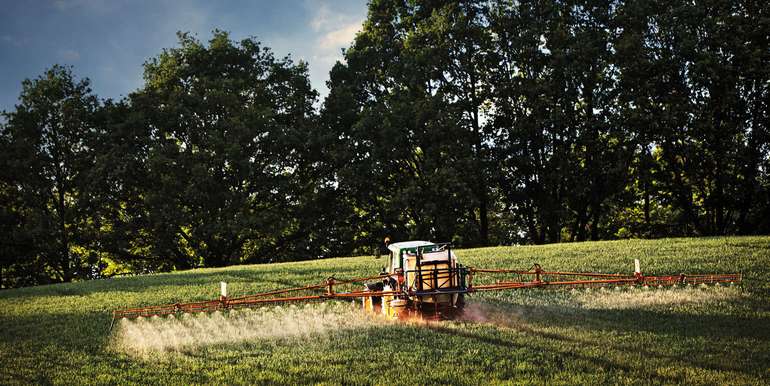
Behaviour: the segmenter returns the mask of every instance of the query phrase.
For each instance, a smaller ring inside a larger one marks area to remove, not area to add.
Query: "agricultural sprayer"
[[[414,318],[438,320],[452,318],[462,313],[466,295],[488,291],[501,291],[532,288],[626,286],[663,286],[732,283],[741,282],[742,274],[681,274],[657,276],[646,275],[641,272],[639,261],[635,259],[635,270],[634,274],[547,271],[537,264],[526,270],[506,269],[484,269],[460,265],[450,244],[418,241],[388,244],[388,265],[379,275],[342,280],[331,276],[319,284],[281,289],[248,295],[228,297],[226,283],[221,283],[221,294],[219,299],[115,310],[113,314],[113,324],[116,319],[161,316],[187,313],[224,311],[283,303],[349,299],[360,300],[365,310],[397,319]]]

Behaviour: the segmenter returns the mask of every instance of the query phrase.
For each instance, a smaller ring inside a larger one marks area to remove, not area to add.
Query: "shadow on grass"
[[[768,317],[713,314],[682,314],[674,312],[650,309],[588,309],[552,306],[521,306],[516,308],[526,320],[542,324],[563,327],[580,327],[586,329],[600,331],[610,330],[623,333],[632,333],[645,332],[686,337],[699,337],[716,339],[755,338],[770,342],[770,321]]]
[[[605,371],[609,369],[618,370],[628,373],[643,371],[638,367],[593,355],[588,355],[576,350],[562,350],[550,349],[542,345],[538,345],[522,343],[516,343],[502,338],[486,336],[475,331],[461,330],[444,327],[440,325],[428,325],[428,329],[437,334],[457,336],[476,342],[508,349],[517,348],[528,350],[536,350],[541,353],[546,353],[550,356],[552,361],[556,358],[555,362],[563,363],[570,361],[581,360]],[[557,345],[566,342],[573,346],[577,340],[558,334],[537,332],[525,329],[520,330],[525,333],[535,335],[539,338],[554,342]],[[683,376],[665,376],[649,372],[647,379],[660,383],[680,383],[684,381]]]
[[[751,376],[762,376],[765,371],[764,364],[770,363],[770,352],[766,350],[770,345],[770,317],[753,315],[745,316],[713,314],[686,314],[650,309],[585,309],[567,306],[515,306],[508,304],[500,304],[495,316],[478,324],[487,324],[510,329],[535,337],[564,342],[576,347],[597,351],[611,351],[632,353],[673,363],[679,362],[710,370],[739,372]],[[439,326],[431,328],[436,332],[466,335],[474,339],[473,333]],[[641,334],[647,337],[627,343],[613,337],[622,336],[634,337]],[[587,332],[592,339],[580,338],[578,334],[558,333],[553,330]],[[502,340],[476,336],[477,340],[493,344],[507,344]],[[666,350],[679,352],[683,355],[665,354]],[[505,313],[516,316],[506,321]],[[602,364],[602,358],[591,359]],[[651,339],[651,344],[639,343]],[[672,379],[668,381],[686,381],[683,379]],[[494,309],[496,302],[488,302]],[[756,305],[750,301],[748,305]]]

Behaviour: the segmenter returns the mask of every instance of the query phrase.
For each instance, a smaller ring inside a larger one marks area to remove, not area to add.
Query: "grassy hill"
[[[744,273],[744,283],[738,287],[553,291],[531,290],[474,295],[469,302],[479,315],[477,319],[426,324],[389,322],[368,318],[346,306],[302,306],[240,312],[230,316],[210,315],[174,320],[167,319],[120,323],[109,333],[110,310],[123,307],[216,298],[219,281],[228,281],[231,296],[281,287],[313,283],[332,275],[341,278],[375,274],[385,262],[368,256],[276,264],[229,267],[0,291],[0,384],[51,383],[55,384],[208,383],[222,384],[285,383],[403,384],[556,383],[669,383],[768,384],[770,373],[770,237],[733,237],[725,238],[640,240],[458,250],[458,256],[467,266],[527,268],[537,261],[546,269],[616,272],[632,272],[634,258],[640,258],[644,273]]]

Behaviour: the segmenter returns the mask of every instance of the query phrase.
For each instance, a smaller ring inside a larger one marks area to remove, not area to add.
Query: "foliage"
[[[342,62],[331,71],[330,93],[322,113],[329,129],[343,141],[330,153],[338,155],[339,182],[356,209],[353,222],[364,222],[363,236],[375,241],[390,233],[398,238],[452,239],[464,245],[521,242],[552,242],[616,237],[619,212],[641,208],[644,214],[643,223],[622,225],[627,236],[658,236],[662,234],[712,234],[767,232],[764,221],[752,214],[765,213],[767,205],[753,198],[767,194],[760,177],[768,159],[767,134],[768,56],[766,27],[768,7],[751,3],[703,2],[679,5],[651,2],[466,2],[440,3],[425,1],[402,2],[382,0],[371,3],[368,18]],[[673,216],[665,219],[662,227],[652,222],[651,209],[663,207]],[[507,224],[496,224],[490,236],[489,211],[493,218],[507,218]]]
[[[139,160],[141,199],[133,215],[125,220],[133,231],[146,236],[141,241],[156,256],[174,256],[174,267],[219,266],[256,259],[269,247],[279,249],[296,207],[302,205],[299,171],[305,155],[303,137],[310,131],[313,113],[312,104],[317,94],[310,88],[305,63],[294,64],[288,59],[277,60],[269,50],[250,38],[234,44],[226,33],[215,31],[207,47],[187,34],[180,34],[180,47],[168,50],[145,64],[145,87],[129,96],[130,109],[140,116],[126,130],[143,130],[140,140],[147,153]],[[110,218],[121,219],[120,214]]]
[[[98,226],[91,216],[94,210],[91,200],[95,193],[91,171],[95,163],[96,150],[98,98],[91,93],[88,80],[76,80],[69,69],[55,65],[38,79],[24,81],[19,104],[14,112],[6,114],[7,124],[2,129],[0,181],[4,237],[3,242],[3,265],[12,267],[10,274],[11,285],[22,285],[51,280],[62,281],[91,277],[98,261],[90,247],[94,241]]]
[[[180,32],[178,44],[144,63],[145,85],[120,101],[100,100],[68,69],[55,65],[38,79],[25,81],[18,107],[4,115],[0,137],[0,288],[98,277],[127,271],[152,272],[253,262],[284,261],[374,252],[385,238],[449,241],[460,247],[646,237],[766,234],[770,231],[770,43],[770,2],[709,0],[676,4],[664,1],[413,1],[373,0],[360,32],[329,75],[329,95],[320,103],[310,85],[306,63],[276,56],[253,38],[236,42],[217,29],[206,43]]]

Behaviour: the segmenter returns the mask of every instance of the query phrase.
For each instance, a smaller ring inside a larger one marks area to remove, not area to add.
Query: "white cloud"
[[[313,9],[315,13],[309,23],[310,27],[315,31],[327,31],[338,28],[341,25],[356,21],[357,16],[333,10],[326,1],[318,0],[307,2],[307,7]]]
[[[58,54],[59,54],[59,58],[65,61],[66,62],[74,62],[79,60],[80,56],[79,52],[71,49],[67,49],[63,50],[60,50]]]
[[[359,31],[364,20],[361,15],[348,13],[339,10],[335,10],[331,7],[329,2],[321,0],[314,0],[306,3],[309,8],[311,8],[313,15],[309,22],[311,29],[317,33],[315,41],[317,47],[316,51],[334,51],[339,52],[343,47],[347,47],[353,41],[355,34]],[[314,56],[319,54],[319,52],[314,52]]]
[[[30,42],[30,38],[22,38],[12,35],[4,35],[0,38],[4,43],[9,44],[15,47],[21,47],[26,45]]]
[[[361,28],[364,18],[357,9],[355,13],[346,12],[332,7],[340,4],[331,1],[319,0],[309,0],[305,3],[312,15],[308,22],[310,29],[316,33],[309,51],[310,78],[328,80],[328,73],[336,61],[343,59],[342,49],[350,46],[354,39],[356,34]],[[327,91],[323,82],[318,89],[323,98]]]
[[[118,4],[116,1],[100,0],[57,0],[52,3],[53,7],[62,12],[67,12],[73,10],[84,10],[97,13],[106,13],[115,9]]]
[[[53,6],[59,10],[64,11],[78,6],[77,2],[73,1],[58,0],[53,2]]]
[[[330,31],[320,37],[318,42],[321,49],[336,49],[338,50],[351,44],[355,37],[355,34],[360,30],[362,21],[358,21],[350,24],[339,29]]]
[[[309,24],[313,30],[318,31],[325,28],[330,22],[330,12],[327,4],[322,3],[319,6],[314,16],[311,20]]]

